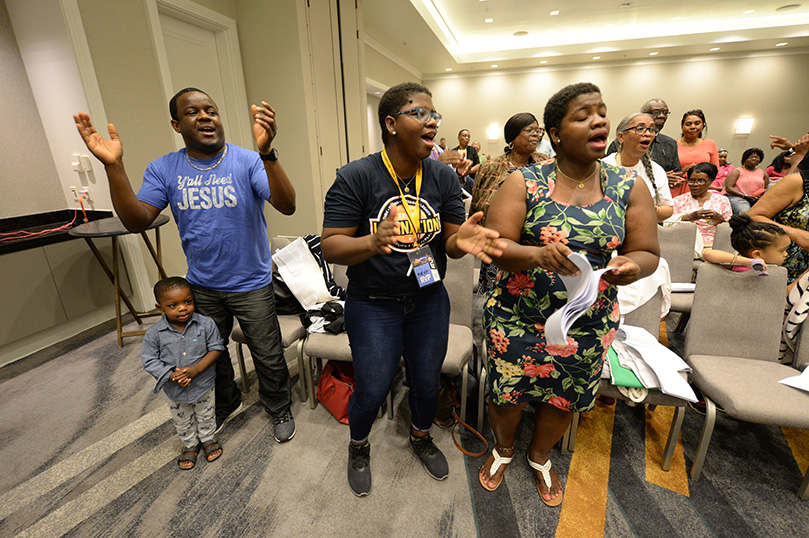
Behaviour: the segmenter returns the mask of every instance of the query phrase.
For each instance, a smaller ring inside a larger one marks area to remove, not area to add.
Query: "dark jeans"
[[[247,292],[220,292],[192,285],[197,312],[210,317],[214,320],[226,346],[233,328],[233,317],[238,320],[254,362],[259,384],[259,395],[262,403],[268,412],[275,415],[288,409],[291,404],[291,381],[282,346],[280,328],[277,320],[273,288],[271,284],[263,288]],[[235,382],[235,374],[227,347],[216,362],[216,376],[215,389],[217,418],[223,418],[241,402],[241,394]]]
[[[345,311],[345,325],[350,342],[355,373],[355,388],[348,407],[348,416],[352,441],[362,441],[368,436],[379,409],[386,398],[399,367],[400,359],[404,356],[412,425],[419,430],[429,431],[437,410],[441,368],[447,351],[450,307],[448,295],[442,284],[435,284],[408,298],[400,299],[370,297],[358,290],[349,288]]]

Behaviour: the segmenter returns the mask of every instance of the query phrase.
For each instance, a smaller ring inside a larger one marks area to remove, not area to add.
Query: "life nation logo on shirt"
[[[206,179],[201,173],[194,176],[178,176],[177,189],[182,190],[182,201],[177,204],[177,208],[183,211],[190,210],[205,210],[213,208],[234,207],[238,204],[232,178],[232,173],[226,176],[218,177],[215,173],[211,173]]]
[[[395,196],[385,201],[382,205],[376,218],[369,218],[371,233],[375,233],[380,222],[387,218],[393,206],[398,206],[397,219],[399,226],[400,234],[396,237],[394,243],[390,246],[393,251],[406,252],[415,250],[416,237],[414,235],[414,226],[402,205],[401,197]],[[441,230],[440,214],[432,208],[428,201],[410,195],[404,195],[412,215],[416,215],[417,203],[420,211],[417,234],[418,234],[418,244],[423,245],[428,244]]]

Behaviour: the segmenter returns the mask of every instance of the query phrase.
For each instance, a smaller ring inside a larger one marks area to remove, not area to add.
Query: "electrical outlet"
[[[80,198],[80,195],[78,190],[76,186],[70,186],[69,189],[72,194],[74,202],[78,202]]]
[[[88,187],[82,187],[80,191],[80,193],[88,203],[92,202],[90,194],[90,191]]]

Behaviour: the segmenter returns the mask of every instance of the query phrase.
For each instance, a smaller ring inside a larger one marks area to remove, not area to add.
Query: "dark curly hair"
[[[776,156],[772,162],[771,165],[776,172],[782,172],[785,168],[787,169],[790,167],[791,163],[788,164],[785,162],[788,156],[789,151],[783,151]]]
[[[745,256],[755,249],[763,249],[775,244],[776,240],[787,235],[786,231],[775,223],[759,222],[755,221],[747,214],[732,216],[729,223],[732,230],[731,235],[731,244],[736,251]]]
[[[387,143],[388,137],[387,129],[385,123],[386,118],[395,114],[417,94],[424,93],[431,97],[433,96],[428,88],[420,84],[411,82],[396,85],[387,90],[381,98],[378,108],[378,119],[382,134],[383,143]]]
[[[525,112],[516,114],[509,118],[505,124],[504,129],[504,136],[505,140],[508,145],[504,148],[504,153],[510,153],[511,149],[512,149],[511,144],[520,134],[523,129],[528,126],[537,121],[536,117],[533,114]]]
[[[708,162],[702,162],[697,164],[687,171],[687,178],[690,179],[693,173],[705,173],[709,178],[711,182],[716,178],[718,171],[717,166],[712,163]]]
[[[698,137],[702,138],[703,133],[707,130],[707,122],[704,114],[701,109],[693,109],[684,113],[684,114],[681,120],[681,127],[684,125],[685,121],[688,116],[697,116],[702,120],[703,124],[703,130],[699,133]]]
[[[161,303],[161,299],[166,292],[176,289],[186,288],[190,290],[191,287],[188,281],[182,277],[175,276],[173,277],[169,277],[161,280],[156,283],[153,289],[155,300],[159,303]]]
[[[581,82],[564,87],[551,97],[548,101],[545,107],[543,116],[546,132],[550,132],[551,128],[560,129],[562,120],[567,113],[569,103],[577,97],[581,95],[592,93],[601,93],[600,89],[595,84],[587,82]],[[556,149],[556,141],[550,136],[550,141],[554,149]]]
[[[169,104],[169,110],[171,118],[176,121],[179,121],[177,102],[178,98],[183,95],[187,93],[196,92],[204,94],[209,97],[210,97],[207,93],[199,89],[192,87],[188,87],[179,91],[170,99]]]
[[[741,162],[743,166],[745,162],[752,154],[758,155],[760,162],[764,160],[764,153],[762,149],[756,147],[752,147],[745,150],[742,155]]]

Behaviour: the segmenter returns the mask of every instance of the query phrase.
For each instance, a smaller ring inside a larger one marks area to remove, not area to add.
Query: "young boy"
[[[222,447],[214,438],[216,426],[214,388],[215,370],[212,366],[225,348],[213,319],[194,312],[194,297],[189,283],[183,277],[169,277],[158,282],[154,287],[156,306],[164,315],[156,324],[149,328],[144,337],[142,355],[144,369],[156,378],[155,393],[163,389],[170,402],[169,406],[175,426],[185,447],[178,460],[179,467],[184,470],[193,469],[201,445],[210,463],[222,455]]]

